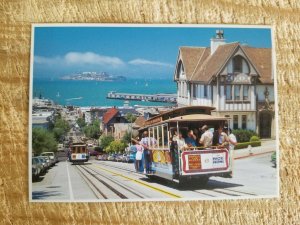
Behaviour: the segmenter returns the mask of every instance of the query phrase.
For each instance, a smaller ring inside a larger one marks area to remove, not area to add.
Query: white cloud
[[[117,57],[113,57],[100,55],[92,52],[87,52],[83,53],[77,52],[68,52],[64,57],[66,63],[71,64],[85,64],[102,65],[106,65],[115,66],[113,67],[121,66],[125,64],[122,60]]]
[[[139,59],[135,59],[128,62],[129,64],[136,65],[151,65],[160,66],[173,68],[173,65],[171,64],[166,63],[157,61],[152,61],[144,59],[137,58]]]
[[[70,52],[61,57],[62,56],[52,57],[35,56],[34,58],[34,62],[38,64],[56,65],[65,64],[72,66],[73,65],[99,65],[106,66],[117,67],[125,65],[125,64],[120,58],[107,56],[102,55],[91,52],[83,52],[85,53],[77,52]]]
[[[34,62],[38,64],[45,64],[52,65],[60,63],[62,59],[61,57],[55,57],[51,58],[40,56],[34,56]]]

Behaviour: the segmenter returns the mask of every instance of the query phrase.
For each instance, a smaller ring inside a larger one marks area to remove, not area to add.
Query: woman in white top
[[[230,132],[232,132],[230,128],[225,127],[224,130],[228,136],[229,148],[229,155],[230,165],[231,171],[233,171],[233,164],[234,158],[233,154],[234,152],[234,148],[237,143],[237,141],[236,136],[232,133]],[[231,177],[232,175],[232,174],[231,172]]]
[[[183,150],[187,147],[187,145],[184,138],[183,137],[181,132],[179,132],[179,134],[177,138],[176,138],[178,149],[182,151]]]
[[[135,167],[137,172],[140,172],[140,165],[142,158],[144,150],[143,146],[139,144],[134,145],[136,146],[136,151],[137,149],[136,154]]]

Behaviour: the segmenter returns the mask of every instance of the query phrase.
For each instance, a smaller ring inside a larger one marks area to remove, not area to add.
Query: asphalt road
[[[39,201],[117,201],[122,200],[126,201],[139,200],[162,200],[221,199],[228,199],[277,196],[278,190],[278,185],[277,170],[270,161],[271,153],[264,154],[235,160],[233,178],[229,178],[211,177],[207,185],[204,188],[197,184],[189,184],[181,188],[174,182],[161,179],[157,179],[151,180],[142,174],[135,173],[133,164],[117,162],[91,160],[83,165],[73,165],[67,161],[61,161],[54,167],[49,170],[47,174],[38,181],[32,183],[32,199]]]

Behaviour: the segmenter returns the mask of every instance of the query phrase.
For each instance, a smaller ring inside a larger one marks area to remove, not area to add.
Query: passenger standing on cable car
[[[193,132],[193,130],[189,130],[188,135],[185,139],[185,141],[188,147],[195,147],[196,145],[196,137]]]
[[[213,139],[213,135],[211,131],[209,130],[207,125],[205,125],[200,129],[203,129],[201,130],[205,132],[201,135],[201,137],[199,143],[205,148],[211,147],[212,145]]]
[[[227,135],[224,131],[223,127],[220,126],[218,130],[219,136],[219,145],[220,147],[229,149],[229,140]]]
[[[151,146],[156,146],[157,142],[154,138],[148,136],[148,131],[144,131],[143,134],[143,136],[140,142],[140,143],[144,148],[144,173],[149,173],[151,172],[150,169],[151,160],[149,147]],[[149,145],[150,143],[150,146]]]
[[[237,140],[235,135],[233,134],[231,129],[226,127],[224,127],[224,132],[228,135],[229,147],[229,156],[231,171],[234,171],[233,170],[233,155],[234,149],[237,144]],[[232,172],[231,172],[231,176],[232,176]]]
[[[135,164],[136,172],[140,172],[141,162],[143,154],[144,149],[143,146],[138,143],[134,146],[136,146],[136,153]]]

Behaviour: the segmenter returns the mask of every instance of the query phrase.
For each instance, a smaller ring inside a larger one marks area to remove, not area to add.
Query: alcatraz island
[[[60,78],[63,80],[87,80],[104,81],[111,81],[109,82],[116,81],[126,81],[126,77],[122,76],[117,76],[109,74],[106,72],[99,72],[101,73],[93,72],[81,72],[83,73],[79,73],[68,75],[66,75]]]

